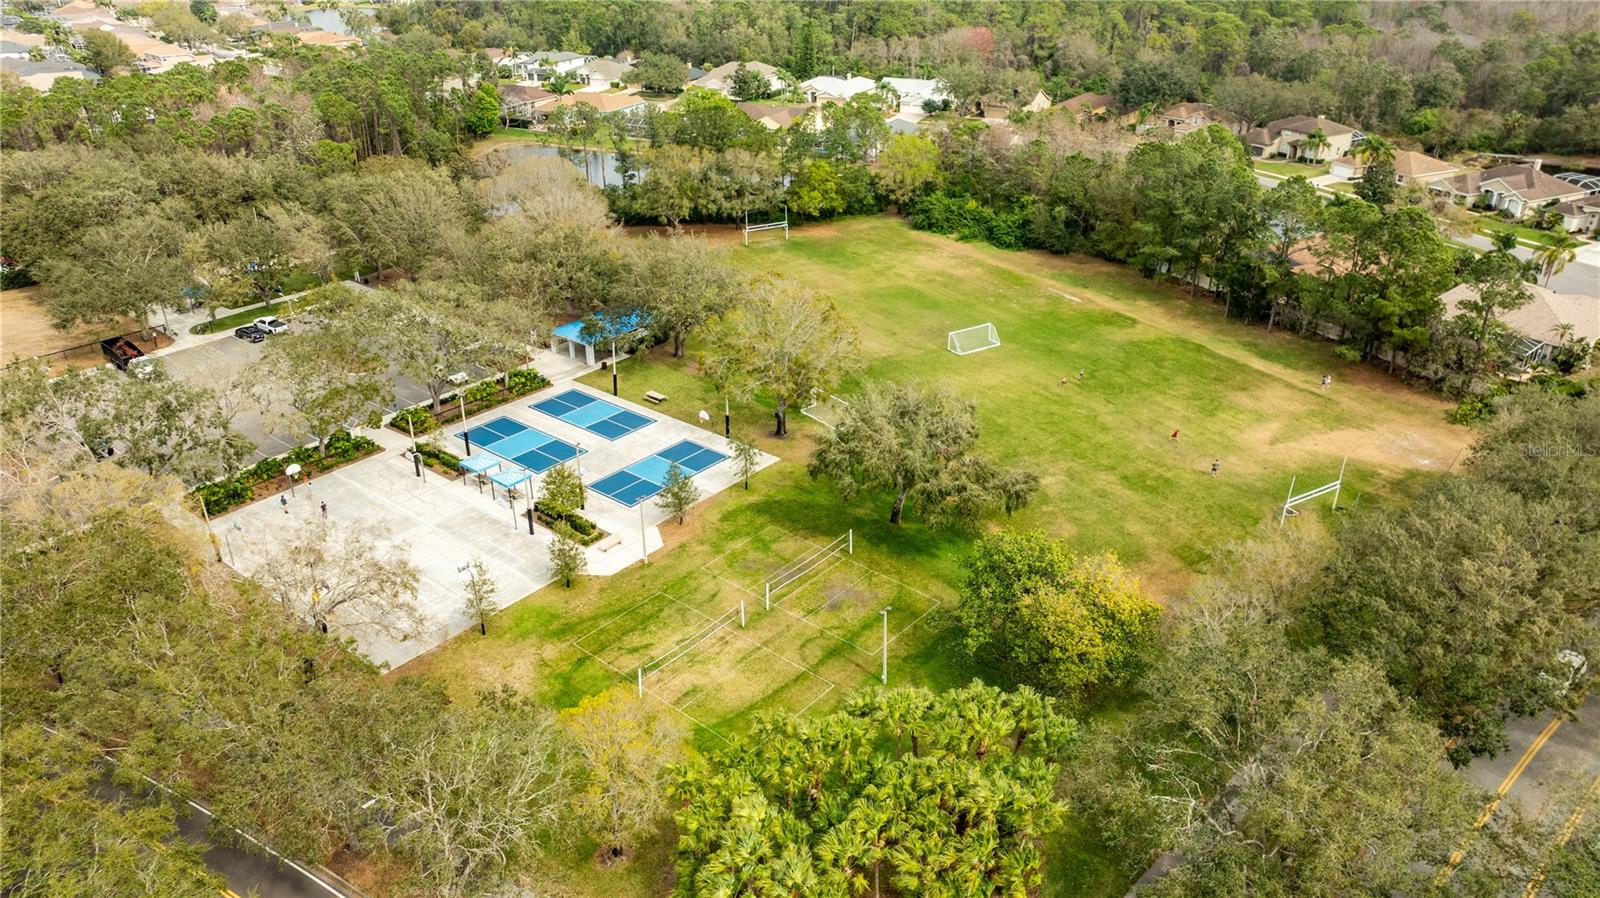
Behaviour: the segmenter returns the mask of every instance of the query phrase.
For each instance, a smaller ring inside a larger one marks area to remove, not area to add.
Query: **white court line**
[[[1075,303],[1081,304],[1082,300],[1057,290],[1051,290],[1052,293]]]

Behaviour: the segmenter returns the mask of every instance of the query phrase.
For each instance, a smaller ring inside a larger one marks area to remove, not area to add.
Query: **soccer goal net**
[[[832,394],[824,393],[818,390],[812,390],[809,403],[800,409],[801,414],[831,429],[836,428],[843,420],[849,406],[848,402]]]
[[[947,336],[947,349],[954,354],[964,355],[973,353],[1000,346],[1000,341],[997,330],[991,322],[984,324],[949,332]]]

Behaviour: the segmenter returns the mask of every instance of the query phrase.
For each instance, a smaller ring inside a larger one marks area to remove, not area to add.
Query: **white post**
[[[883,685],[887,685],[887,668],[888,658],[887,649],[888,643],[887,616],[892,607],[886,607],[881,611],[883,624],[882,635],[882,647],[881,651],[882,659],[881,680]]]
[[[741,628],[745,628],[746,624],[746,618],[745,603],[742,598],[739,605],[740,619],[740,624]]]
[[[1284,525],[1289,509],[1289,501],[1294,495],[1295,476],[1292,474],[1289,490],[1282,508],[1280,512],[1280,527]]]
[[[765,609],[770,611],[771,606],[770,597],[770,582],[765,585]]]
[[[639,506],[641,541],[642,562],[647,565],[649,564],[648,542],[644,511],[644,504],[641,500]]]
[[[853,554],[853,528],[851,528],[847,531],[848,549],[847,554]]]
[[[644,693],[643,684],[643,670],[641,666],[638,670],[637,688],[639,697],[642,697]]]
[[[1339,498],[1348,458],[1346,457],[1342,460],[1340,473],[1334,493],[1333,506],[1333,511],[1337,512]]]

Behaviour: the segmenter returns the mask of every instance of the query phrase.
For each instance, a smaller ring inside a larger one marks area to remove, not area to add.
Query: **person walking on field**
[[[1332,376],[1328,374],[1324,374],[1321,380],[1321,387],[1325,390],[1331,386],[1332,380]]]
[[[1210,469],[1211,476],[1216,477],[1218,474],[1220,467],[1220,459],[1214,459]]]
[[[1077,384],[1083,384],[1085,379],[1086,373],[1086,369],[1080,369],[1077,375]]]
[[[1169,437],[1170,441],[1175,442],[1179,441],[1180,431],[1176,428]]]

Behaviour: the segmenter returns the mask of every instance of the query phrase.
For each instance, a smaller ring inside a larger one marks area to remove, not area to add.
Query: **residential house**
[[[337,49],[348,49],[354,47],[361,46],[363,42],[360,38],[353,35],[343,34],[321,30],[307,30],[295,33],[294,37],[304,45],[330,47]]]
[[[631,63],[607,57],[593,59],[574,70],[576,75],[590,90],[601,90],[625,86],[631,82],[630,78],[635,66]]]
[[[1117,105],[1114,95],[1098,93],[1081,93],[1068,99],[1056,104],[1052,108],[1063,111],[1081,123],[1106,115]]]
[[[832,76],[818,76],[802,82],[799,86],[809,103],[842,103],[859,94],[869,92],[877,88],[877,82],[862,76],[847,75],[843,78]]]
[[[543,110],[546,115],[555,109],[574,107],[581,105],[588,106],[604,114],[620,113],[629,116],[636,116],[651,104],[636,95],[590,92],[564,95],[560,97]]]
[[[689,82],[688,86],[709,89],[728,96],[732,95],[735,73],[741,65],[765,77],[772,93],[781,93],[787,86],[777,68],[765,63],[753,61],[740,62],[736,61],[723,64],[707,71],[704,75]]]
[[[1600,196],[1588,196],[1581,199],[1565,201],[1554,206],[1552,210],[1561,216],[1562,227],[1570,233],[1593,234],[1600,230]]]
[[[48,91],[59,78],[73,78],[92,81],[98,80],[99,76],[91,70],[81,64],[68,60],[55,60],[33,61],[22,59],[0,58],[0,73],[16,77],[21,84],[42,91]]]
[[[921,128],[920,120],[910,118],[898,114],[887,119],[886,122],[892,135],[916,134]]]
[[[103,26],[121,24],[112,11],[89,0],[71,0],[73,1],[58,7],[48,13],[46,17],[70,28],[81,31],[91,28],[99,28]]]
[[[208,54],[194,51],[154,38],[141,29],[124,27],[100,29],[115,33],[135,56],[134,66],[146,74],[157,74],[169,71],[177,65],[185,63],[206,67],[210,66],[215,60]]]
[[[786,106],[747,102],[740,102],[735,105],[753,120],[769,130],[776,131],[786,128],[794,122],[816,114],[813,108],[802,106]]]
[[[557,74],[567,75],[573,80],[581,83],[583,79],[577,75],[577,70],[597,58],[592,55],[561,51],[542,51],[520,54],[501,61],[501,67],[509,69],[515,79],[540,84]]]
[[[996,99],[979,101],[977,111],[978,117],[987,121],[996,122],[1008,120],[1014,112],[1036,112],[1050,108],[1050,99],[1041,91],[1023,103],[1020,97],[1015,100]]]
[[[1392,163],[1395,173],[1395,179],[1398,184],[1426,184],[1457,173],[1461,170],[1458,165],[1416,151],[1400,150],[1395,152]],[[1363,177],[1367,166],[1366,161],[1350,156],[1345,156],[1333,161],[1330,167],[1330,174],[1348,180]]]
[[[1530,301],[1521,307],[1500,313],[1498,319],[1522,338],[1520,353],[1526,364],[1548,361],[1561,344],[1564,327],[1571,327],[1572,338],[1584,340],[1592,345],[1600,340],[1600,297],[1580,294],[1559,293],[1536,284],[1527,284],[1526,288],[1531,296]],[[1452,318],[1460,313],[1462,303],[1476,298],[1476,293],[1471,286],[1462,283],[1441,295],[1446,317]]]
[[[1295,160],[1318,162],[1336,159],[1350,154],[1353,144],[1365,136],[1355,129],[1319,116],[1294,116],[1271,122],[1264,126],[1251,129],[1243,136],[1252,156],[1261,158],[1277,156]],[[1325,145],[1317,148],[1307,147],[1308,139],[1320,131]]]
[[[559,95],[532,85],[522,84],[505,84],[498,87],[501,104],[501,115],[508,121],[514,120],[531,122],[540,118],[543,111],[556,102]]]
[[[1151,121],[1146,123],[1145,131],[1152,127],[1161,126],[1168,128],[1178,134],[1188,134],[1214,124],[1223,122],[1223,117],[1212,104],[1200,102],[1182,102],[1169,107],[1163,111]]]
[[[915,119],[925,114],[924,104],[930,101],[943,103],[954,100],[944,82],[936,79],[896,78],[881,78],[878,84],[898,97],[898,113],[906,117]]]
[[[1429,188],[1471,205],[1480,205],[1492,210],[1505,210],[1512,218],[1522,218],[1531,210],[1582,199],[1592,192],[1583,185],[1554,177],[1541,170],[1539,160],[1529,164],[1507,164],[1484,170],[1467,170],[1453,177],[1433,182]]]

